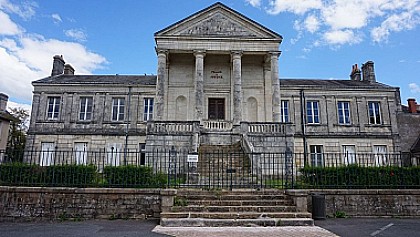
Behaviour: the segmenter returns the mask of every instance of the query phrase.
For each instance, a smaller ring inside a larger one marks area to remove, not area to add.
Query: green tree
[[[17,119],[11,122],[9,137],[8,143],[6,151],[9,161],[14,162],[22,162],[23,158],[26,140],[26,133],[28,129],[29,117],[29,113],[26,109],[20,108],[9,108],[11,114]]]

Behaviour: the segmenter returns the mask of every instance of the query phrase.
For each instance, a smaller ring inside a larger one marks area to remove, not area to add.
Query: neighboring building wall
[[[414,99],[414,106],[409,107],[407,111],[398,113],[397,116],[398,126],[400,135],[401,147],[401,151],[405,153],[409,153],[412,147],[417,140],[420,136],[420,109],[416,109],[416,104]],[[413,99],[410,99],[409,101],[409,102]]]
[[[12,117],[6,110],[7,108],[8,96],[2,93],[0,93],[0,151],[5,150],[7,145],[9,133],[10,123]],[[0,153],[0,162],[2,158],[1,156],[4,154]]]

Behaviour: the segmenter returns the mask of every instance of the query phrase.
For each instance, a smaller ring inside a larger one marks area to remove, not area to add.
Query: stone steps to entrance
[[[194,205],[187,205],[189,206],[181,207],[174,207],[173,206],[172,211],[177,212],[264,212],[262,213],[269,212],[295,212],[296,210],[297,209],[293,206],[216,206]]]
[[[175,205],[166,211],[161,213],[161,225],[174,227],[179,226],[191,227],[204,226],[288,226],[313,225],[313,221],[310,213],[298,211],[290,196],[286,195],[283,190],[268,190],[236,189],[231,191],[223,190],[216,190],[180,189],[177,193]]]

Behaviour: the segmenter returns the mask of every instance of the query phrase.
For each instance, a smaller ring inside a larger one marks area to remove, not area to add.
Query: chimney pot
[[[67,75],[74,75],[75,69],[69,64],[65,64],[64,67],[64,74]]]
[[[53,58],[53,67],[52,71],[51,76],[59,75],[64,73],[64,68],[65,62],[62,55],[55,55]]]
[[[374,62],[372,61],[368,61],[364,64],[362,64],[362,68],[363,80],[364,81],[371,83],[376,82],[376,78],[374,68]]]
[[[407,100],[408,102],[408,109],[409,113],[417,113],[417,104],[415,99],[413,98],[411,98]]]
[[[353,65],[352,66],[352,70],[350,75],[350,79],[354,81],[360,81],[361,79],[361,73],[360,69],[359,69],[357,64]]]

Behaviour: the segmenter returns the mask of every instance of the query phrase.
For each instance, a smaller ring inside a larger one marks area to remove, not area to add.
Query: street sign
[[[198,161],[198,155],[188,155],[187,158],[187,162],[197,163]]]

